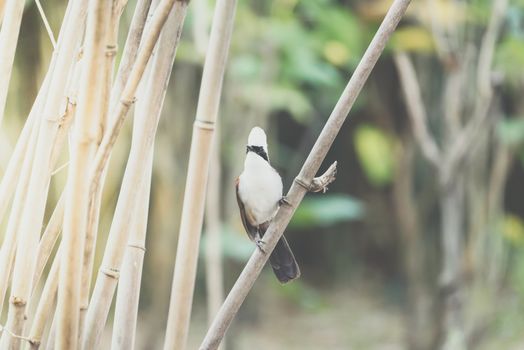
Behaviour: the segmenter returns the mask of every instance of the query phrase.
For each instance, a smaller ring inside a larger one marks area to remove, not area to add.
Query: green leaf
[[[366,175],[372,184],[376,186],[382,186],[390,183],[393,177],[394,167],[393,140],[381,130],[370,125],[363,125],[358,127],[354,138],[356,153]]]
[[[315,226],[328,226],[343,222],[357,219],[363,216],[363,206],[359,200],[347,195],[331,194],[333,195],[322,195],[306,197],[296,211],[289,225],[291,228],[300,229]]]

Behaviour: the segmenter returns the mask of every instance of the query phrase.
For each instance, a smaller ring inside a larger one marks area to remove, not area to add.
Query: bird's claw
[[[281,206],[285,204],[291,206],[291,204],[288,200],[286,196],[282,196],[282,197],[279,201],[279,206]]]
[[[265,242],[264,241],[260,239],[256,239],[255,242],[255,243],[258,248],[262,253],[266,254],[265,250],[261,247],[267,243]]]

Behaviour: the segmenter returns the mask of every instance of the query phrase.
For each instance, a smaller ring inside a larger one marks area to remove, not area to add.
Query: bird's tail
[[[278,242],[269,259],[271,265],[275,275],[281,283],[286,283],[289,281],[296,279],[300,276],[300,271],[299,267],[289,246],[284,236],[282,236]]]

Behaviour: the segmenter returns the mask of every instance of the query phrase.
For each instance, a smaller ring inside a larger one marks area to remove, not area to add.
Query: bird
[[[248,137],[244,167],[242,172],[235,182],[237,200],[243,225],[250,239],[264,252],[262,238],[279,208],[286,200],[282,195],[283,186],[281,177],[278,173],[270,164],[268,155],[267,138],[266,134],[262,128],[256,126],[252,128]],[[269,261],[275,275],[281,284],[299,278],[301,273],[298,265],[287,241],[282,235],[270,256]]]

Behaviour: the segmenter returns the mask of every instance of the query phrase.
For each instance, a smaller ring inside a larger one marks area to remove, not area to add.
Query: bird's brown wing
[[[237,178],[235,182],[236,196],[242,222],[245,229],[247,233],[251,240],[254,240],[257,233],[257,228],[249,223],[253,221],[254,221],[250,213],[246,211],[246,209],[240,198],[238,189],[239,185],[239,178]]]

